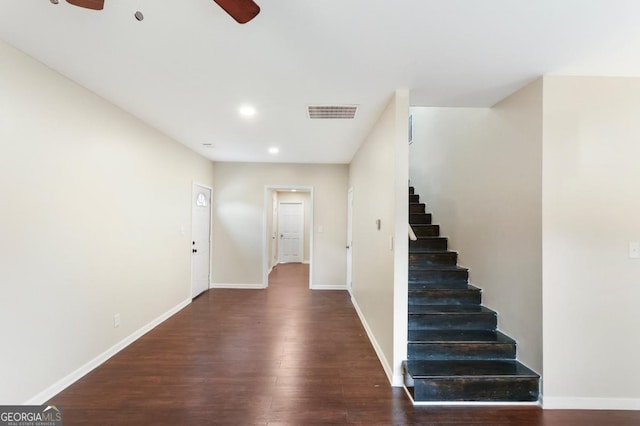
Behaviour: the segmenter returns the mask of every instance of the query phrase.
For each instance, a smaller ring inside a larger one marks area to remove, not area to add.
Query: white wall
[[[311,201],[309,192],[299,192],[277,191],[278,202],[299,202],[303,204],[304,215],[303,222],[304,229],[303,240],[303,262],[309,263],[310,257],[310,237]]]
[[[350,166],[350,185],[353,189],[353,279],[352,295],[354,303],[389,379],[396,385],[401,385],[401,362],[406,358],[408,241],[407,236],[408,202],[407,172],[408,168],[407,149],[408,92],[399,90],[393,97],[376,124],[355,155]],[[376,222],[379,218],[382,227],[377,229]]]
[[[640,119],[640,79],[581,77],[544,77],[543,253],[544,303],[544,405],[553,408],[617,408],[640,409],[640,372],[637,361],[640,350],[640,315],[638,305],[640,298],[640,259],[630,259],[628,254],[629,241],[640,241]]]
[[[314,208],[313,265],[312,278],[314,286],[346,286],[346,206],[348,175],[348,165],[277,164],[273,163],[216,163],[214,172],[213,231],[213,285],[262,286],[264,190],[266,186],[310,186],[314,188]],[[317,231],[322,226],[323,232]]]
[[[3,349],[0,353],[0,404],[41,403],[61,386],[55,384],[161,315],[190,299],[190,254],[191,190],[192,180],[212,186],[213,164],[91,93],[0,41],[0,236],[0,323]],[[114,313],[121,313],[121,327],[113,329]]]
[[[542,374],[542,308],[541,209],[542,81],[538,80],[491,108],[412,108],[414,141],[410,148],[410,179],[429,211],[433,213],[434,223],[440,223],[442,235],[449,237],[450,250],[459,251],[459,263],[470,269],[470,282],[483,289],[483,304],[499,312],[499,328],[518,340],[518,358],[531,368]]]

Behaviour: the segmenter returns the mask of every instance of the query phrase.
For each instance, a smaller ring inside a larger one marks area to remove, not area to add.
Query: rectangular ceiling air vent
[[[310,105],[308,108],[308,114],[310,119],[354,119],[357,111],[357,105]]]

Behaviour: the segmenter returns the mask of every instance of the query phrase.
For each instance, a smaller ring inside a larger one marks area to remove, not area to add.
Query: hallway
[[[190,305],[48,402],[63,408],[65,425],[139,425],[284,424],[339,424],[486,425],[630,425],[640,423],[640,412],[544,411],[534,407],[449,408],[413,407],[402,389],[391,388],[346,291],[312,291],[308,289],[308,264],[277,265],[269,278],[269,288],[265,290],[214,289],[203,294]]]

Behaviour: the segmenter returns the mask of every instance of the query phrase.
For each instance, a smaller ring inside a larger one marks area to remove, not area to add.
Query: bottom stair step
[[[451,401],[518,402],[532,402],[538,400],[539,392],[539,377],[536,373],[515,360],[449,361],[423,361],[416,360],[403,362],[405,380],[405,384],[411,391],[416,402],[423,401],[436,401],[440,402]]]

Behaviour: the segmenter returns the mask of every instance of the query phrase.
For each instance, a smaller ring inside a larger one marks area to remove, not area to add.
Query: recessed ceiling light
[[[49,1],[53,4],[58,4],[59,2],[59,0],[51,0]]]
[[[244,105],[246,106],[242,106],[239,110],[240,115],[244,117],[253,117],[256,113],[257,112],[255,108],[249,105]]]
[[[279,153],[279,148],[275,147],[272,147],[268,149],[268,152],[271,154],[275,154]]]
[[[135,19],[139,21],[142,21],[144,18],[144,16],[142,12],[138,11],[136,11],[134,15]]]

